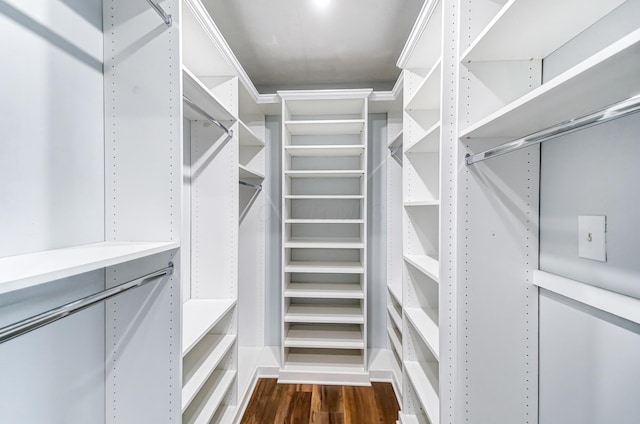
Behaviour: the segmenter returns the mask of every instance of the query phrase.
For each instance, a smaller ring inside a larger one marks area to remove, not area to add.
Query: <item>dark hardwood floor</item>
[[[240,424],[396,424],[399,408],[391,383],[372,383],[372,387],[355,386],[309,385],[277,384],[277,379],[259,379]]]

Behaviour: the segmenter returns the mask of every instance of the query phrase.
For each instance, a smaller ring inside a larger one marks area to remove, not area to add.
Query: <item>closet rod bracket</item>
[[[152,0],[147,0],[147,2],[156,12],[163,20],[166,25],[170,27],[173,24],[172,15],[166,13],[164,9],[157,3]]]

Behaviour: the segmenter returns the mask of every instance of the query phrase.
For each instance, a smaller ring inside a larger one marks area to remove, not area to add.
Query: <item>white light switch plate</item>
[[[578,256],[583,258],[606,262],[606,216],[578,216]]]

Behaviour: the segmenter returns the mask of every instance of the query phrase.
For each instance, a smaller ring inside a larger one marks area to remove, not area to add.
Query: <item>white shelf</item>
[[[387,287],[389,291],[395,300],[398,304],[402,305],[403,301],[402,300],[402,288],[400,287],[396,287],[396,284],[388,284]]]
[[[420,424],[420,422],[416,416],[404,414],[400,411],[398,415],[399,417],[398,423],[401,424]]]
[[[286,195],[284,199],[291,200],[360,200],[364,199],[364,195]]]
[[[182,352],[184,357],[220,320],[223,317],[233,308],[236,303],[235,300],[213,300],[193,299],[183,303],[183,329]]]
[[[426,275],[430,278],[439,283],[439,261],[431,257],[424,255],[404,255],[404,260]]]
[[[291,304],[288,308],[285,314],[285,322],[294,323],[342,324],[364,324],[364,316],[360,305],[347,305],[333,306],[314,304]]]
[[[229,390],[236,376],[236,372],[229,370],[220,370],[213,373],[194,400],[192,401],[191,405],[183,414],[183,424],[208,424],[220,406],[225,396]]]
[[[364,119],[349,119],[345,120],[310,120],[288,121],[285,122],[285,126],[292,135],[327,135],[350,134],[358,134],[363,133],[365,121]]]
[[[460,138],[508,137],[516,139],[565,121],[590,113],[640,92],[640,51],[640,29],[624,37],[572,68],[476,123],[461,131]]]
[[[405,315],[416,331],[432,353],[436,359],[439,359],[439,330],[438,323],[433,320],[425,311],[419,308],[404,308]],[[438,316],[438,311],[434,311],[434,315]]]
[[[285,242],[285,248],[295,248],[332,249],[360,249],[364,248],[364,241],[358,238],[295,238]]]
[[[285,224],[364,224],[364,219],[285,219]]]
[[[220,121],[235,121],[237,119],[224,105],[190,70],[183,66],[182,71],[184,96],[188,98],[194,103],[214,118]],[[184,116],[190,120],[205,120],[206,118],[199,113],[193,110],[185,103],[184,112]]]
[[[435,423],[439,423],[439,385],[438,376],[428,368],[426,372],[419,363],[411,361],[405,361],[404,365],[405,369],[405,373],[414,389],[414,393],[418,398],[430,422]],[[430,365],[426,364],[427,368]]]
[[[320,325],[310,326],[307,325],[299,326],[292,325],[286,334],[285,343],[285,347],[310,348],[347,349],[365,349],[363,335],[359,328],[353,325],[337,326],[324,326]]]
[[[101,242],[96,243],[46,251],[0,258],[0,294],[6,293],[34,286],[56,280],[115,265],[179,248],[179,242]]]
[[[357,262],[338,262],[316,261],[312,262],[304,261],[296,261],[290,262],[285,266],[285,272],[294,273],[333,273],[356,274],[364,274],[364,269],[361,263]]]
[[[403,143],[404,133],[403,129],[389,142],[387,147],[390,149],[400,145]]]
[[[251,170],[245,166],[240,164],[239,167],[239,177],[245,179],[261,179],[261,180],[265,178],[264,174]]]
[[[440,200],[427,200],[423,201],[414,201],[404,202],[404,206],[407,207],[421,207],[426,206],[435,207],[440,206]]]
[[[440,151],[440,139],[441,123],[439,121],[426,130],[422,136],[417,140],[405,146],[405,154],[410,153],[435,153]]]
[[[583,0],[510,0],[479,35],[461,57],[462,62],[473,61],[517,60],[543,59],[624,2],[624,0],[602,0],[589,3],[587,8]]]
[[[387,326],[387,333],[392,345],[392,346],[399,358],[402,358],[402,343],[395,331],[392,327],[390,323]]]
[[[397,311],[390,301],[389,301],[387,305],[387,311],[394,323],[401,332],[403,327],[402,324],[402,318],[401,314]]]
[[[185,372],[182,393],[182,412],[184,412],[196,396],[209,377],[215,370],[217,366],[236,340],[236,337],[232,335],[206,335],[191,351],[189,356],[185,357],[185,363],[182,368]],[[187,362],[194,361],[191,363]]]
[[[291,170],[285,172],[285,177],[296,178],[358,178],[362,177],[366,173],[362,170]]]
[[[365,149],[365,145],[289,145],[285,147],[285,152],[292,156],[322,157],[345,156],[359,156],[363,154]]]
[[[334,299],[364,299],[364,294],[359,283],[295,283],[293,282],[288,284],[284,294],[288,298],[311,298]]]
[[[239,134],[240,132],[239,141],[239,146],[265,147],[265,142],[256,135],[243,121],[239,120]]]
[[[441,59],[439,59],[430,70],[423,81],[417,89],[413,97],[408,102],[404,110],[439,110],[441,101]]]
[[[282,368],[286,371],[341,373],[360,373],[365,372],[362,355],[344,354],[333,352],[329,355],[325,350],[320,353],[289,353]]]

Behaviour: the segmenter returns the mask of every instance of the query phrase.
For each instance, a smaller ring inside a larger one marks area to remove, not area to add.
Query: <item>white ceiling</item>
[[[326,88],[373,88],[377,90],[390,90],[398,77],[400,71],[395,65],[424,0],[202,0],[225,38],[254,84],[261,93],[272,93],[279,89]]]

